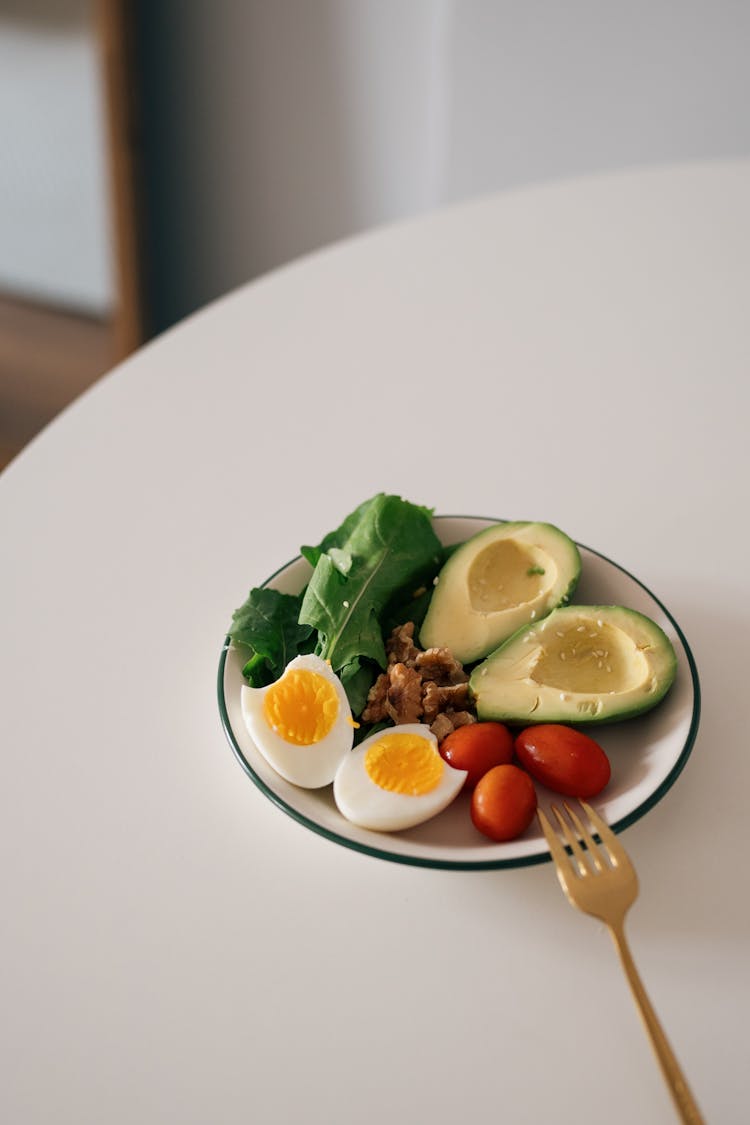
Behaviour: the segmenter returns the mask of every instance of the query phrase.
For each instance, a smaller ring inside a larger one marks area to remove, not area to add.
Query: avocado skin
[[[677,659],[673,645],[662,629],[654,621],[637,611],[621,606],[573,606],[556,609],[540,622],[520,628],[472,671],[469,684],[480,720],[489,720],[528,725],[555,722],[591,725],[624,721],[650,711],[662,701],[676,679]],[[566,691],[567,699],[562,699],[559,688],[502,675],[502,665],[519,668],[520,645],[524,646],[521,659],[530,658],[539,646],[524,640],[528,635],[541,636],[549,628],[551,636],[571,620],[595,622],[599,620],[619,628],[634,641],[647,641],[650,646],[647,661],[649,682],[656,681],[650,692],[641,687],[620,692]]]

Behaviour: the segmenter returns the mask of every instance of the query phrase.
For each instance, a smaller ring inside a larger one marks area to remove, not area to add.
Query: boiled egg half
[[[395,831],[412,827],[432,818],[447,807],[461,790],[467,774],[448,765],[439,754],[437,739],[428,726],[421,724],[402,724],[371,735],[343,759],[335,776],[333,789],[335,802],[342,815],[357,826],[378,831]]]
[[[354,722],[343,685],[326,661],[312,654],[297,657],[290,662],[278,680],[262,689],[242,685],[241,706],[246,727],[256,747],[273,769],[289,782],[304,788],[319,788],[331,783],[342,761],[352,748],[354,733]]]

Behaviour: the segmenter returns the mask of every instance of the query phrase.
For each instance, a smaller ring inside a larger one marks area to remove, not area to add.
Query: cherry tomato
[[[523,730],[516,736],[515,743],[516,756],[521,766],[537,781],[558,793],[573,797],[589,798],[598,794],[608,783],[611,773],[610,763],[604,751],[599,744],[586,734],[560,724],[541,724]]]
[[[536,791],[530,776],[514,764],[502,764],[492,768],[479,780],[472,795],[471,818],[476,828],[491,839],[499,842],[511,840],[522,834],[532,821],[537,805]]]
[[[439,747],[442,757],[454,768],[467,771],[468,775],[463,788],[468,790],[473,789],[481,777],[496,765],[511,763],[513,755],[513,738],[509,730],[503,724],[489,721],[468,724],[457,728],[442,741]]]

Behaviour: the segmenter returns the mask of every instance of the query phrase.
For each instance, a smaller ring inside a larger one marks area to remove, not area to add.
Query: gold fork
[[[702,1117],[638,974],[624,934],[624,917],[639,893],[637,875],[627,854],[609,827],[589,805],[581,800],[580,804],[601,841],[601,848],[597,846],[590,830],[567,802],[563,801],[569,820],[552,804],[551,810],[558,822],[572,855],[568,856],[566,849],[542,810],[538,809],[537,814],[556,866],[559,881],[570,902],[584,912],[600,919],[609,929],[644,1024],[681,1120],[689,1125],[704,1125]]]

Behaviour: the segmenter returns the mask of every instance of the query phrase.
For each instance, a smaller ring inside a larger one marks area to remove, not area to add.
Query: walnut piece
[[[464,671],[460,662],[456,660],[447,648],[431,648],[418,654],[416,661],[416,666],[427,680],[432,680],[440,685],[450,685],[467,683],[469,677]]]
[[[362,721],[366,723],[377,723],[382,721],[387,717],[386,706],[389,685],[390,681],[387,673],[381,673],[369,691],[366,705],[361,715]]]
[[[413,642],[414,622],[407,622],[406,624],[395,628],[386,644],[386,650],[389,664],[404,664],[408,667],[413,667],[420,651]]]
[[[360,719],[367,724],[390,720],[397,725],[422,721],[429,725],[439,741],[458,726],[475,721],[467,675],[462,666],[446,648],[419,649],[414,642],[414,622],[409,622],[394,629],[386,644],[387,670],[379,675],[369,692],[366,706]]]
[[[390,718],[396,723],[417,723],[423,714],[422,691],[422,683],[419,674],[413,669],[402,663],[397,663],[390,666],[388,673],[390,681],[385,708]]]
[[[461,726],[476,722],[476,716],[472,713],[468,711],[454,712],[456,711],[448,710],[439,714],[434,721],[430,724],[430,728],[437,738],[439,743],[446,737],[456,729]]]
[[[451,710],[460,710],[465,711],[471,704],[468,682],[455,685],[442,686],[432,681],[426,681],[423,688],[423,708],[425,721],[429,723],[441,712]]]

